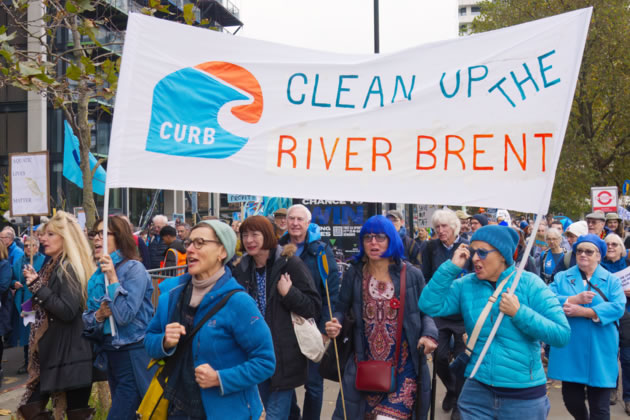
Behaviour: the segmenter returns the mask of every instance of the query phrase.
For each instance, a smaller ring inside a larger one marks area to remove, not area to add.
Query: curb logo
[[[180,156],[223,159],[231,156],[243,148],[248,141],[248,137],[238,136],[224,127],[232,119],[230,127],[245,123],[255,124],[260,120],[263,109],[263,100],[260,85],[256,79],[250,72],[235,64],[224,62],[206,62],[193,67],[184,68],[168,75],[158,82],[154,89],[153,96],[151,121],[146,146],[146,151]]]

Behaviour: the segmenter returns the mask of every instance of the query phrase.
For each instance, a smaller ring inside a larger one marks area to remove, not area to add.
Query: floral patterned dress
[[[397,320],[400,303],[395,296],[394,284],[380,282],[366,272],[363,279],[363,320],[365,327],[365,344],[367,360],[394,361],[396,345]],[[417,377],[412,360],[409,353],[409,346],[403,329],[396,378],[396,390],[391,394],[379,393],[367,393],[367,399],[366,420],[376,419],[377,415],[381,415],[394,419],[411,419],[417,388],[416,381]]]

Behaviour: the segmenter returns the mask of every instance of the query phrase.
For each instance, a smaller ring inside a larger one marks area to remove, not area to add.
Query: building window
[[[481,11],[479,6],[472,6],[471,9],[471,15],[475,16],[480,15]]]
[[[459,15],[462,16],[466,16],[467,12],[467,8],[465,7],[461,7],[459,10]]]

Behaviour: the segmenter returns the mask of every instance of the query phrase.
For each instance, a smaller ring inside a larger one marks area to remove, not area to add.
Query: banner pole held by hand
[[[104,199],[103,224],[103,246],[102,244],[103,255],[109,255],[108,250],[108,217],[109,195],[109,189],[106,185]],[[111,334],[113,337],[116,336],[116,328],[114,319],[112,314],[111,316],[110,314],[109,319],[111,330]],[[102,273],[104,274],[104,278],[106,293],[110,284],[106,273]]]
[[[333,318],[332,309],[327,281],[328,277],[329,269],[327,258],[324,247],[320,246],[318,253],[318,266],[321,278],[324,285],[327,299],[330,319],[331,321]],[[335,355],[341,395],[344,420],[347,420],[346,408],[345,403],[345,398],[343,390],[343,379],[341,375],[340,362],[336,338],[332,338],[335,352]]]
[[[30,219],[30,234],[31,242],[33,239],[33,217],[31,214]],[[33,256],[33,252],[31,249],[30,261],[30,265],[33,266],[33,260],[34,254]]]

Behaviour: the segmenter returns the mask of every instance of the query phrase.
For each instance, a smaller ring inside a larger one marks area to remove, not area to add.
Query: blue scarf
[[[87,302],[88,310],[96,311],[100,308],[101,302],[106,301],[111,303],[111,299],[107,293],[105,282],[105,276],[100,267],[100,263],[99,263],[95,272],[91,277],[88,283],[88,297]],[[118,249],[109,255],[110,256],[115,267],[124,260],[124,258]],[[106,335],[111,333],[111,327],[109,322],[105,322],[103,333]]]
[[[611,262],[611,261],[605,258],[601,261],[601,265],[608,271],[613,274],[618,272],[621,271],[627,267],[627,253],[620,258],[620,259],[615,262]]]

